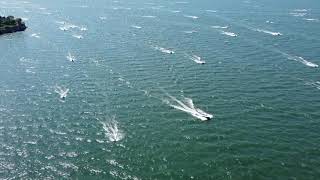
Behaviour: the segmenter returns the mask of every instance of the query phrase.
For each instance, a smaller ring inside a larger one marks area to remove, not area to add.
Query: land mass
[[[12,33],[20,31],[24,31],[27,28],[24,22],[22,22],[21,18],[15,18],[12,16],[4,17],[0,16],[0,35],[8,33]]]

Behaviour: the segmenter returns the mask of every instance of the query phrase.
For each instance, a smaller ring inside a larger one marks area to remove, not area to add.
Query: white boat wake
[[[40,38],[39,34],[41,33],[34,33],[30,35],[31,37]]]
[[[213,115],[205,112],[204,111],[200,109],[195,107],[193,103],[192,99],[188,98],[185,98],[185,103],[172,96],[168,95],[168,98],[169,96],[172,102],[173,100],[176,104],[177,105],[171,104],[170,105],[170,100],[167,99],[165,102],[170,106],[176,109],[180,110],[189,114],[203,121],[211,120],[213,117]]]
[[[89,30],[85,27],[82,27],[75,25],[74,24],[63,21],[56,21],[57,24],[63,25],[64,26],[60,26],[59,29],[63,31],[67,31],[71,29],[77,29],[81,31],[85,31]]]
[[[275,36],[280,36],[283,35],[279,32],[274,32],[266,30],[260,29],[255,29],[255,31],[260,32],[261,32]]]
[[[156,18],[156,16],[148,15],[144,16],[141,17],[145,18]]]
[[[139,26],[133,25],[130,27],[137,29],[141,29],[143,27]]]
[[[64,99],[63,100],[66,98],[69,91],[69,89],[61,87],[56,85],[55,88],[55,92],[59,94],[60,95],[60,99]]]
[[[184,15],[184,17],[185,17],[193,19],[198,19],[199,17],[198,16]]]
[[[174,54],[175,52],[171,50],[163,48],[164,47],[156,47],[158,46],[154,47],[154,49],[158,50],[164,53],[170,54]]]
[[[114,117],[111,122],[107,123],[108,122],[101,122],[103,128],[105,132],[105,136],[109,139],[110,142],[117,142],[123,139],[124,138],[124,134],[118,127],[118,122],[114,120]]]
[[[201,60],[201,57],[195,55],[192,55],[188,57],[193,61],[198,64],[204,64],[207,63],[203,60]]]
[[[319,22],[319,19],[309,18],[304,18],[304,20],[308,21],[312,21]]]
[[[306,85],[309,85],[314,87],[318,89],[319,91],[320,89],[320,81],[315,81],[317,82],[307,82]]]
[[[189,30],[191,31],[183,31],[184,33],[189,34],[197,33],[199,31],[193,30]]]
[[[77,35],[76,34],[72,35],[73,37],[79,39],[83,39],[83,36],[81,35]]]
[[[214,10],[206,10],[206,12],[216,13],[218,11]]]
[[[307,66],[315,68],[316,68],[320,67],[316,64],[306,60],[304,58],[296,56],[287,55],[287,57],[288,59],[296,61],[301,63]]]
[[[76,60],[75,56],[71,55],[70,51],[66,57],[69,61],[74,62]]]
[[[293,13],[288,13],[291,15],[295,17],[303,17],[307,15],[307,13],[295,12],[291,12]]]
[[[233,37],[237,37],[238,35],[232,32],[221,31],[221,34]]]
[[[211,26],[212,28],[217,29],[226,29],[230,27],[226,26]]]

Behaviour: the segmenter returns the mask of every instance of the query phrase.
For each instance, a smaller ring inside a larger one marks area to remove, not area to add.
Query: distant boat
[[[69,61],[74,62],[75,60],[75,56],[71,55],[71,53],[69,51],[67,58]]]

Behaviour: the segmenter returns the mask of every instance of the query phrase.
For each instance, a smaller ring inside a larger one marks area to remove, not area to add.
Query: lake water
[[[0,36],[0,179],[196,179],[200,180],[211,179],[318,179],[320,174],[320,69],[320,0],[245,0],[241,1],[197,0],[179,1],[161,0],[79,0],[65,1],[34,0],[22,1],[0,0],[0,15],[22,17],[28,26],[27,31]],[[214,116],[210,121],[201,121],[197,108]]]

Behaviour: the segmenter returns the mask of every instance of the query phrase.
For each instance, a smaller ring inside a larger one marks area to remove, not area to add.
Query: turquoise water
[[[0,179],[214,179],[318,179],[320,172],[320,133],[320,78],[319,73],[320,57],[319,53],[320,37],[320,2],[316,0],[301,1],[295,0],[272,0],[226,1],[210,0],[177,2],[166,0],[144,0],[118,1],[104,0],[42,1],[38,0],[22,1],[0,0],[0,15],[13,15],[24,18],[28,28],[25,32],[0,36]],[[195,106],[215,117],[210,121],[202,121],[191,114],[172,107],[181,105],[174,98],[187,105],[185,97],[192,99]],[[60,98],[64,91],[66,98]],[[206,63],[199,65],[199,60]]]

